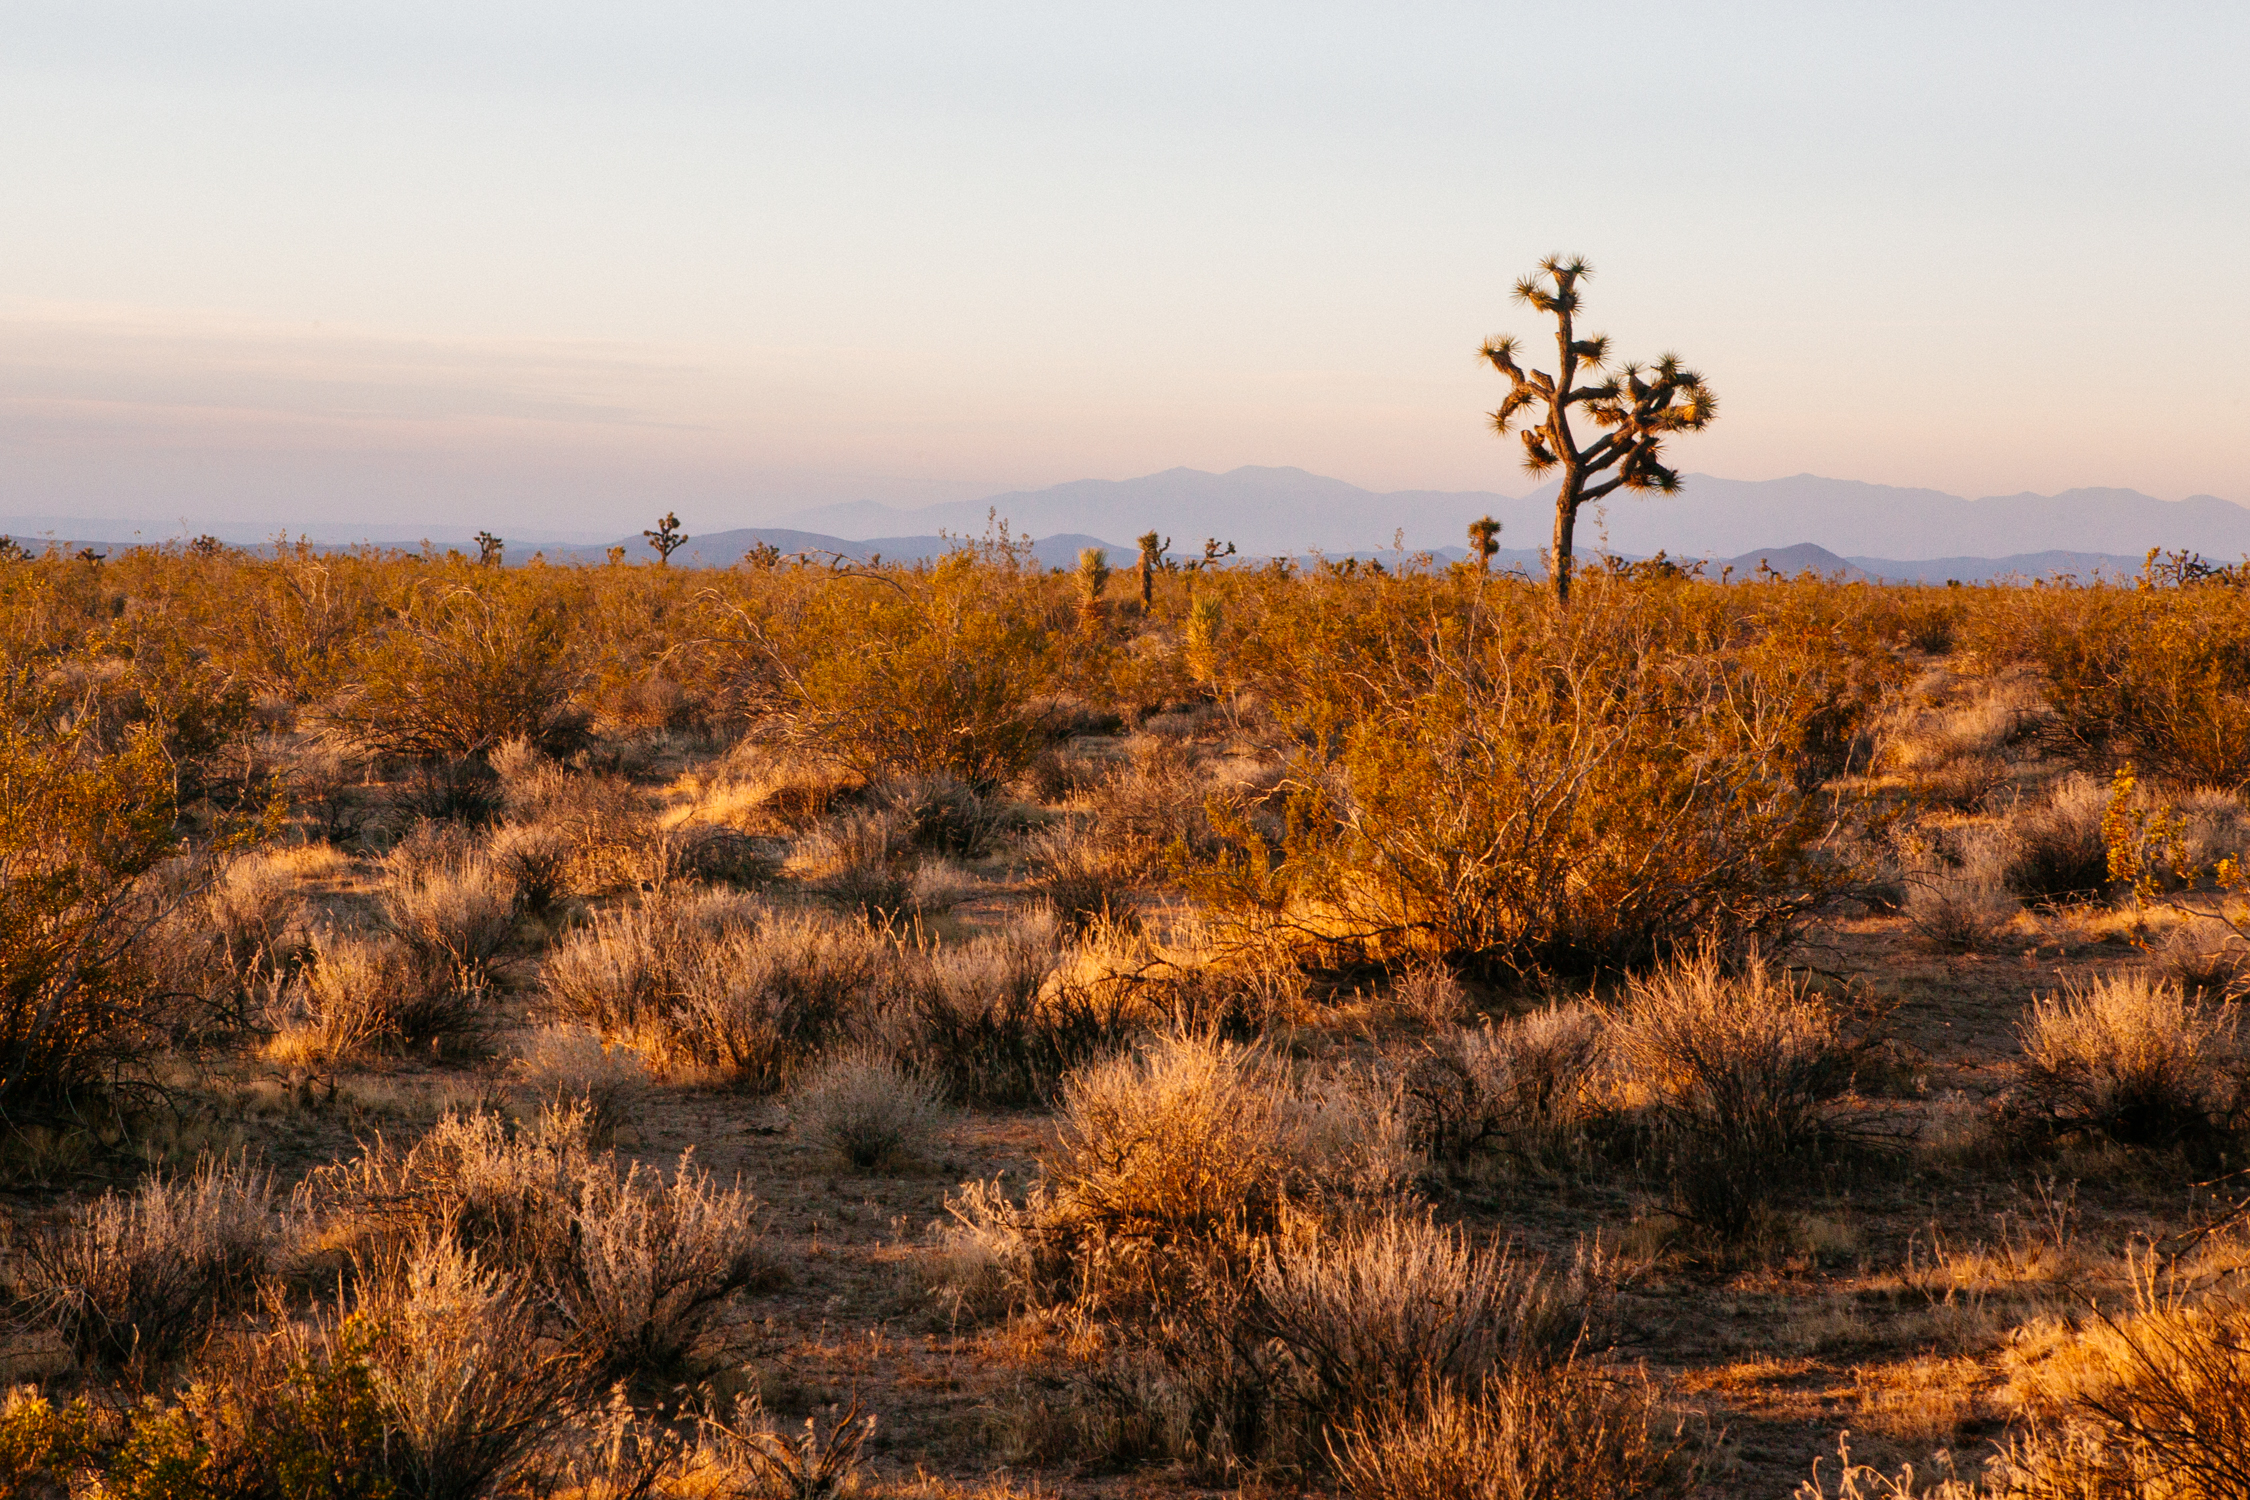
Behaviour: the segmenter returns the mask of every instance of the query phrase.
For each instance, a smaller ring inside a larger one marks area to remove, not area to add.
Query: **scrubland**
[[[1928,589],[1777,579],[1728,586],[1646,565],[1586,572],[1565,614],[1537,583],[1427,564],[1044,572],[1001,532],[927,567],[484,568],[457,556],[195,548],[0,563],[0,1494],[159,1497],[1338,1495],[1396,1500],[1465,1496],[2250,1496],[2246,976],[2250,976],[2250,595],[2219,580]]]

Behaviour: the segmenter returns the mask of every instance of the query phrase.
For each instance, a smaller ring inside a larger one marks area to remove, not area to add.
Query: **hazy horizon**
[[[2235,268],[2249,222],[2250,111],[2232,74],[2250,18],[2180,6],[2159,12],[2031,5],[1854,13],[1621,6],[1573,17],[1563,64],[1536,51],[1547,10],[1451,6],[1375,16],[1350,7],[840,7],[212,4],[38,0],[12,8],[0,117],[27,148],[0,162],[0,267],[0,514],[297,524],[349,519],[584,534],[666,505],[715,528],[863,498],[903,508],[1173,468],[1299,467],[1371,489],[1527,492],[1535,485],[1481,423],[1499,383],[1472,355],[1489,331],[1539,332],[1506,292],[1546,252],[1589,257],[1591,321],[1631,356],[1678,350],[1722,398],[1718,424],[1673,448],[1682,470],[1764,479],[1809,473],[1979,497],[2099,486],[2250,501],[2242,396],[2193,372],[2224,367],[2250,327],[2250,288]]]

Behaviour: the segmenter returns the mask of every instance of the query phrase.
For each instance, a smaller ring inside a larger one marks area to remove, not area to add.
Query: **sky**
[[[1294,465],[1376,489],[1532,489],[1483,419],[1502,383],[1474,354],[1489,332],[1540,333],[1509,287],[1553,251],[1589,259],[1588,321],[1631,356],[1678,351],[1721,395],[1719,421],[1672,450],[1682,469],[1748,479],[1811,473],[1975,495],[2102,485],[2250,501],[2250,392],[2226,376],[2250,335],[2250,7],[2211,5],[1942,5],[944,4],[247,0],[0,0],[0,515],[475,524],[605,534],[669,506],[707,530],[852,498],[907,505],[1183,466]]]

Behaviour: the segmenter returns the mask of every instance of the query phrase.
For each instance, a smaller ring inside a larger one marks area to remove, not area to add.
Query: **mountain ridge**
[[[1754,550],[1776,535],[1796,535],[1837,555],[1916,560],[2007,557],[2053,551],[2139,558],[2153,545],[2226,558],[2250,554],[2250,508],[2209,494],[2168,501],[2127,489],[2080,487],[2047,497],[2028,492],[1971,499],[1940,492],[1807,474],[1749,482],[1691,473],[1676,496],[1619,496],[1580,513],[1578,544],[1587,550],[1723,557]],[[1552,526],[1552,486],[1520,497],[1485,491],[1371,491],[1297,468],[1245,466],[1222,474],[1179,467],[1128,480],[1081,480],[979,500],[903,509],[863,501],[799,510],[779,519],[781,526],[834,534],[982,532],[989,517],[1007,520],[1016,532],[1137,535],[1153,527],[1182,554],[1194,554],[1208,535],[1260,554],[1370,551],[1400,539],[1410,551],[1457,546],[1469,521],[1487,513],[1502,521],[1504,538],[1545,544]]]

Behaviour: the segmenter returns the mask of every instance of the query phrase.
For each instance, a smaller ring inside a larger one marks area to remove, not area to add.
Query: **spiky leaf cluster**
[[[1555,374],[1522,365],[1520,341],[1507,335],[1487,339],[1479,354],[1511,382],[1510,392],[1489,418],[1498,434],[1516,433],[1525,448],[1525,467],[1536,476],[1562,466],[1574,477],[1610,474],[1608,479],[1581,487],[1575,503],[1596,501],[1620,488],[1669,492],[1678,489],[1678,474],[1661,462],[1662,442],[1673,433],[1703,429],[1716,415],[1716,398],[1701,377],[1669,353],[1651,364],[1629,363],[1610,367],[1611,348],[1608,336],[1579,337],[1574,326],[1581,302],[1578,284],[1592,272],[1582,260],[1548,257],[1538,275],[1518,281],[1514,296],[1556,320],[1558,362]],[[1580,446],[1568,419],[1576,406],[1603,431],[1591,444]]]

